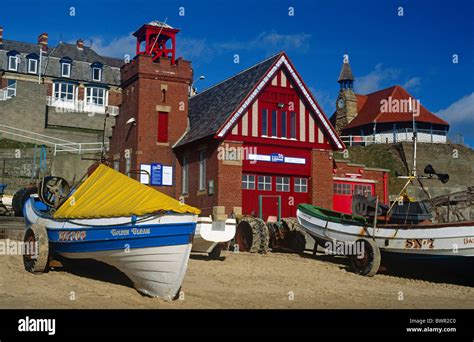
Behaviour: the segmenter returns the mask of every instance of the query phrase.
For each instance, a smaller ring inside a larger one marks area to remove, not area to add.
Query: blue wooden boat
[[[56,255],[73,259],[94,259],[116,267],[130,278],[139,292],[150,296],[171,299],[175,297],[179,291],[186,271],[197,221],[198,209],[185,205],[110,168],[102,164],[55,212],[41,201],[38,195],[34,195],[25,203],[24,212],[26,223],[25,242],[36,243],[36,252],[25,256],[24,263],[27,270],[34,273],[46,272],[49,259]]]

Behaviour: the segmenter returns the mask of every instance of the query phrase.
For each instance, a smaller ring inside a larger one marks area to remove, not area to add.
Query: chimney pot
[[[81,50],[83,49],[84,45],[84,41],[82,39],[78,39],[76,42],[77,48]]]
[[[38,37],[38,45],[40,45],[42,51],[47,51],[48,49],[48,34],[46,33],[41,33]]]
[[[0,26],[0,45],[3,45],[3,27]]]

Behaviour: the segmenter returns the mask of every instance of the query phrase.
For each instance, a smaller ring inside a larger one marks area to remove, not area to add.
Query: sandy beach
[[[467,267],[415,264],[401,266],[396,265],[370,279],[349,272],[345,258],[336,257],[271,253],[264,255],[224,252],[221,260],[208,260],[204,255],[193,255],[190,260],[187,273],[182,287],[181,298],[172,302],[143,296],[134,290],[130,281],[121,273],[112,267],[92,261],[76,261],[68,269],[56,268],[45,274],[35,275],[25,272],[21,256],[0,256],[0,308],[164,308],[168,309],[273,308],[317,308],[321,309],[340,308],[474,308],[474,278]]]

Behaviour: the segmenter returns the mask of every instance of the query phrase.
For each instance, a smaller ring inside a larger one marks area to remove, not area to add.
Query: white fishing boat
[[[358,242],[363,244],[363,249],[369,254],[364,256],[350,255],[352,263],[359,262],[359,266],[352,264],[357,272],[366,275],[374,275],[380,264],[380,250],[385,252],[424,256],[451,257],[474,257],[474,221],[416,225],[417,224],[378,224],[374,227],[362,217],[357,217],[305,204],[301,204],[298,208],[297,213],[298,220],[308,234],[315,238],[324,247],[340,242],[351,244]]]
[[[57,256],[74,259],[94,259],[112,265],[128,276],[138,291],[146,295],[171,300],[178,294],[186,271],[197,221],[198,209],[181,203],[104,165],[100,165],[59,207],[56,211],[51,208],[52,201],[48,200],[48,196],[33,195],[24,206],[24,215],[26,222],[25,242],[38,242],[39,246],[35,252],[24,256],[25,269],[34,273],[47,271],[49,259]],[[45,185],[52,197],[59,198],[58,179]]]
[[[195,235],[193,241],[192,252],[203,253],[208,253],[210,258],[215,259],[219,258],[224,243],[233,239],[236,231],[236,220],[231,218],[227,219],[224,221],[214,221],[214,223],[210,217],[198,217]]]
[[[474,256],[474,221],[468,220],[453,222],[445,222],[433,223],[434,218],[429,209],[432,198],[422,184],[421,179],[437,179],[444,183],[448,182],[450,175],[437,173],[431,165],[427,165],[424,170],[424,175],[417,175],[416,156],[417,137],[414,123],[414,149],[413,168],[410,176],[400,176],[408,181],[390,207],[379,205],[377,198],[368,199],[364,196],[354,195],[353,200],[353,215],[330,210],[308,204],[299,204],[297,212],[297,219],[307,233],[311,235],[323,248],[331,248],[339,243],[355,247],[348,249],[352,267],[357,273],[369,276],[374,276],[379,268],[381,257],[380,251],[402,255],[450,258],[470,257]],[[416,180],[427,195],[428,200],[424,202],[411,202],[406,192],[407,187]],[[417,205],[420,211],[412,211]]]

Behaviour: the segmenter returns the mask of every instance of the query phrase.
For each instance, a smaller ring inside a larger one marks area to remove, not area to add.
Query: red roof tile
[[[388,101],[391,96],[391,100],[407,100],[410,98],[415,99],[402,87],[397,85],[370,94],[364,95],[356,94],[357,100],[358,114],[344,129],[352,128],[370,124],[376,121],[378,123],[401,122],[412,121],[412,114],[402,110],[396,112],[390,111],[386,112],[382,112],[382,100],[386,100]],[[429,111],[422,105],[420,103],[420,114],[414,119],[418,122],[424,122],[449,126],[448,123]]]

